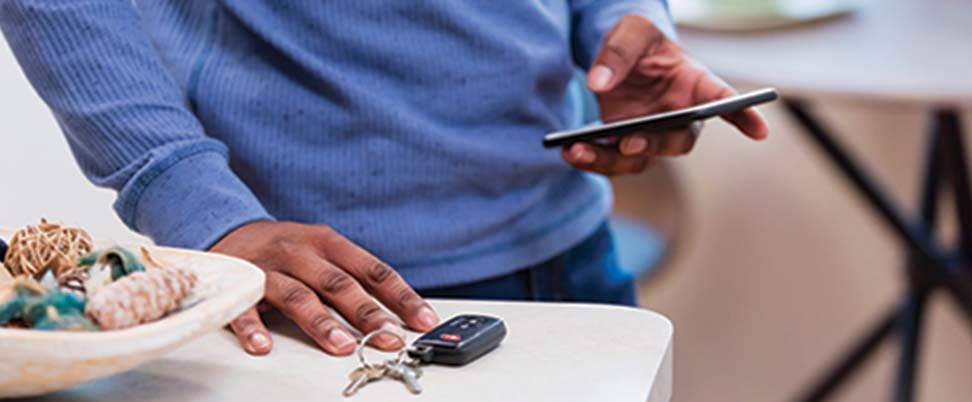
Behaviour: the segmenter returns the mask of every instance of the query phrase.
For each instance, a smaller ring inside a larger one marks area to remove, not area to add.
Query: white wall
[[[121,242],[145,239],[126,228],[113,211],[114,192],[97,188],[87,181],[75,163],[66,142],[49,110],[31,87],[4,39],[0,36],[0,184],[0,227],[18,227],[38,221],[41,217],[81,226],[98,238]]]

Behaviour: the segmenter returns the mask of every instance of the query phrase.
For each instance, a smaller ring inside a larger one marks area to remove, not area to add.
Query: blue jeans
[[[636,302],[634,279],[620,268],[611,235],[606,222],[595,233],[565,252],[539,264],[525,268],[508,275],[473,283],[440,288],[417,290],[423,297],[500,300],[563,301],[604,303],[634,306]]]

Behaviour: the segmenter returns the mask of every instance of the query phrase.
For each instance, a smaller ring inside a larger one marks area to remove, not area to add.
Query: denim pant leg
[[[628,273],[620,268],[607,222],[592,235],[566,252],[540,264],[517,271],[511,274],[479,282],[441,288],[418,290],[425,297],[500,300],[566,301],[616,304],[632,306],[636,305],[636,299],[634,281]]]

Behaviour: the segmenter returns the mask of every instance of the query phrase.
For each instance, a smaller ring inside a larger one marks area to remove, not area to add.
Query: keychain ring
[[[384,329],[380,329],[371,332],[364,336],[356,347],[356,353],[361,365],[370,368],[374,366],[370,363],[369,364],[364,356],[364,351],[368,343],[373,337],[384,334],[393,336],[401,342],[402,346],[398,351],[398,355],[395,360],[399,362],[403,361],[406,355],[406,349],[405,347],[406,341],[402,335],[392,331]]]

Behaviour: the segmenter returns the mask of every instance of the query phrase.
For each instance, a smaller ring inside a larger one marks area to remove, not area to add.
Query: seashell
[[[187,270],[179,268],[161,268],[131,274],[121,278],[90,295],[84,313],[103,329],[121,329],[156,320],[177,307],[180,301],[195,286],[197,279],[195,274]]]
[[[97,264],[94,266],[82,266],[62,274],[57,280],[57,286],[60,290],[82,296],[93,293],[113,282],[113,271],[112,267],[108,265]]]

